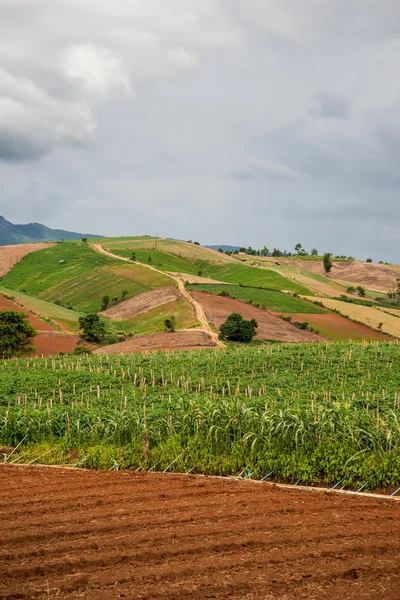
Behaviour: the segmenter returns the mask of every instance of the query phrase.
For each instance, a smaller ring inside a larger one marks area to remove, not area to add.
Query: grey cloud
[[[245,168],[241,168],[231,171],[230,176],[240,180],[251,180],[264,179],[276,183],[293,182],[310,179],[310,177],[302,173],[296,171],[284,164],[277,163],[270,161],[265,160],[261,161],[251,161]]]
[[[344,119],[348,118],[350,115],[350,104],[348,99],[329,93],[319,93],[313,97],[311,101],[310,114],[312,116],[325,118]]]

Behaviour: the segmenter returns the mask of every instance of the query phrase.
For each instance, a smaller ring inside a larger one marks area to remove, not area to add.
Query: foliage
[[[330,273],[331,270],[333,265],[331,259],[331,254],[329,253],[325,253],[323,259],[323,263],[324,269],[327,274]]]
[[[256,333],[258,325],[256,320],[245,320],[239,313],[232,313],[220,327],[219,339],[226,341],[234,341],[248,343],[252,340]]]
[[[168,332],[174,332],[176,323],[175,320],[175,316],[171,316],[167,318],[166,318],[164,322],[165,327]]]
[[[32,343],[33,339],[37,334],[36,330],[27,322],[28,315],[12,310],[0,310],[0,356],[3,358],[10,358],[24,355],[30,353],[33,349]]]
[[[103,311],[107,309],[109,305],[110,301],[110,297],[108,295],[104,295],[102,298],[102,302],[101,309]]]
[[[28,462],[52,450],[43,460],[65,464],[70,450],[74,450],[74,463],[86,457],[83,467],[110,469],[115,458],[122,468],[163,470],[176,460],[170,470],[200,472],[221,475],[237,475],[248,466],[255,478],[262,478],[272,470],[277,480],[334,483],[346,476],[346,485],[360,486],[369,479],[371,487],[399,485],[400,477],[400,415],[398,346],[394,344],[332,344],[246,346],[215,351],[138,354],[122,356],[98,355],[66,356],[49,359],[20,359],[0,364],[0,443],[14,445],[26,438],[21,449],[22,462]],[[143,442],[145,432],[149,443],[146,462]]]
[[[79,325],[83,333],[85,339],[90,342],[100,342],[105,335],[106,331],[106,327],[105,324],[96,313],[91,313],[79,319]]]

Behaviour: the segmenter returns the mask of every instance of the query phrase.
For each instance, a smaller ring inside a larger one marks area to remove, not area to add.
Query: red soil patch
[[[202,600],[206,598],[228,598],[232,600],[289,599],[334,599],[369,600],[373,598],[398,599],[400,584],[400,505],[394,501],[281,488],[268,484],[193,476],[85,471],[0,465],[2,512],[0,531],[3,551],[0,555],[0,600],[45,598],[99,600],[135,599],[160,600]]]
[[[208,319],[217,329],[225,321],[230,314],[235,313],[239,313],[246,319],[256,319],[258,326],[256,338],[258,339],[284,341],[285,342],[307,342],[326,341],[324,337],[305,331],[299,330],[290,324],[284,321],[271,312],[253,307],[239,300],[219,296],[202,292],[195,291],[191,294],[203,307],[206,313]]]
[[[50,247],[54,245],[53,243],[32,243],[30,244],[25,244],[4,246],[0,246],[0,278],[5,276],[23,257],[35,251]]]
[[[215,347],[215,345],[210,337],[205,331],[195,330],[189,330],[187,331],[179,331],[171,333],[164,332],[155,334],[135,336],[127,341],[96,349],[94,354],[127,354],[137,352],[144,352],[160,350],[194,350]]]
[[[293,321],[300,322],[306,321],[324,335],[336,341],[346,341],[350,340],[357,341],[379,341],[383,342],[392,341],[396,339],[390,335],[375,331],[361,324],[354,323],[340,315],[334,313],[322,314],[297,314],[287,313],[288,316],[292,317]]]
[[[33,314],[27,309],[6,298],[0,294],[0,310],[11,310],[26,314],[28,314],[28,321],[36,330],[41,331],[53,331],[53,328],[49,324]]]
[[[35,349],[31,356],[48,357],[54,356],[61,352],[73,352],[77,346],[78,341],[82,339],[81,336],[72,334],[64,334],[56,332],[52,333],[41,333],[34,338],[33,345]],[[85,345],[90,346],[86,342]]]

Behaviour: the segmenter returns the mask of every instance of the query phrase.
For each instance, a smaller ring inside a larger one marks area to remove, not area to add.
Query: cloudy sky
[[[0,0],[0,213],[13,222],[39,221],[53,227],[112,235],[151,234],[199,241],[204,244],[235,244],[292,249],[297,242],[326,251],[400,262],[398,244],[400,216],[400,0]]]

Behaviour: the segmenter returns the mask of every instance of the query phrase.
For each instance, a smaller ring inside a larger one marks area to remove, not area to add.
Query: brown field
[[[207,278],[194,275],[185,273],[169,272],[175,277],[179,277],[182,281],[187,282],[190,284],[196,284],[194,283],[203,284],[209,284],[230,285],[226,282],[223,282],[212,279]]]
[[[5,246],[0,246],[0,278],[3,277],[26,255],[41,249],[48,248],[54,245],[53,243],[32,243],[30,244],[25,244]]]
[[[361,322],[370,327],[377,329],[379,324],[382,323],[382,331],[397,338],[400,338],[400,319],[397,317],[382,310],[377,308],[354,304],[326,298],[322,298],[308,297],[309,300],[322,302],[324,306],[330,309],[337,309],[344,315]]]
[[[174,286],[168,286],[140,294],[108,308],[100,313],[103,316],[117,320],[128,320],[140,314],[145,313],[170,302],[173,302],[178,299],[179,295],[178,289]]]
[[[299,599],[398,600],[400,585],[400,504],[393,500],[281,488],[276,485],[189,475],[142,474],[131,472],[101,472],[51,468],[0,465],[2,515],[0,530],[2,549],[0,556],[0,600],[78,600],[116,600],[120,598],[150,600],[202,600],[208,598],[240,600]]]
[[[258,327],[256,338],[266,340],[274,340],[288,342],[308,342],[325,341],[325,338],[316,334],[298,329],[292,325],[284,321],[271,312],[253,307],[246,303],[235,299],[222,297],[204,292],[191,292],[193,297],[202,305],[206,313],[208,319],[218,330],[221,325],[231,313],[239,313],[246,319],[257,319]]]
[[[28,320],[32,327],[39,331],[52,331],[53,327],[48,323],[44,321],[35,315],[26,308],[22,307],[18,304],[6,298],[0,294],[0,310],[10,310],[20,312],[28,315]]]
[[[375,331],[363,325],[351,321],[335,313],[321,314],[288,314],[294,321],[301,322],[307,321],[309,324],[323,335],[335,341],[382,341],[380,342],[394,341],[395,338],[387,334]]]
[[[95,354],[125,354],[137,352],[144,352],[160,350],[189,350],[211,348],[215,346],[209,335],[204,331],[194,329],[186,331],[176,331],[172,333],[163,332],[147,335],[138,335],[124,342],[119,343],[99,348],[94,351]]]
[[[392,288],[399,276],[399,272],[395,267],[373,263],[366,263],[355,261],[336,261],[332,259],[333,265],[332,270],[329,276],[332,280],[338,280],[338,284],[343,286],[360,285],[369,290],[386,293]],[[309,271],[321,275],[326,275],[323,266],[322,260],[306,260],[298,258],[290,258],[283,257],[276,259],[266,259],[268,263],[275,261]]]

